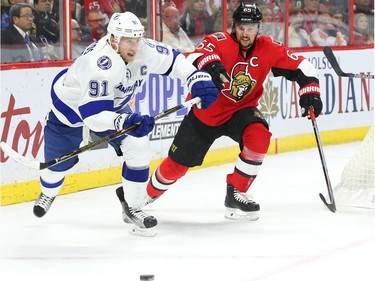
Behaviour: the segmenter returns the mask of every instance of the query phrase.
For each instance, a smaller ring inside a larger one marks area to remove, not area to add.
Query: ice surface
[[[47,215],[42,219],[34,217],[32,210],[33,202],[1,207],[1,239],[0,280],[108,280],[138,281],[141,274],[155,274],[155,281],[192,281],[315,280],[375,280],[374,268],[375,254],[374,215],[373,210],[338,208],[337,213],[331,213],[323,204],[318,195],[320,193],[326,194],[327,189],[317,148],[301,151],[267,156],[258,177],[251,188],[254,198],[261,206],[260,219],[255,222],[237,222],[224,220],[225,175],[233,170],[233,163],[215,167],[191,171],[158,200],[146,208],[147,212],[155,216],[159,220],[158,235],[152,238],[139,237],[129,234],[121,216],[121,207],[115,194],[116,186],[110,186],[58,197]],[[333,187],[339,182],[342,169],[358,147],[359,143],[323,147]]]

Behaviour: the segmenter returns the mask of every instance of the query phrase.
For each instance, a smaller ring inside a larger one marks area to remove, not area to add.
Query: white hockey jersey
[[[60,72],[54,79],[51,92],[52,100],[52,110],[59,120],[70,127],[78,127],[84,124],[90,129],[98,132],[115,129],[114,121],[134,95],[140,90],[150,74],[159,74],[181,79],[184,84],[190,74],[197,69],[186,60],[184,56],[168,46],[150,39],[142,38],[139,48],[132,63],[126,64],[115,50],[107,43],[107,35],[96,43],[91,44],[77,60],[67,69]]]

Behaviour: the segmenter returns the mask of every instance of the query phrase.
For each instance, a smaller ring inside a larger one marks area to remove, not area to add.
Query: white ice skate
[[[135,208],[129,207],[126,201],[125,201],[123,189],[124,188],[120,187],[116,189],[116,194],[120,201],[122,208],[122,214],[124,222],[130,225],[129,233],[140,236],[153,237],[158,233],[156,232],[157,220],[153,216],[149,215],[139,208]]]
[[[49,197],[42,193],[41,193],[37,199],[36,200],[34,204],[33,212],[35,216],[39,217],[43,217],[48,211],[51,205],[56,197]]]

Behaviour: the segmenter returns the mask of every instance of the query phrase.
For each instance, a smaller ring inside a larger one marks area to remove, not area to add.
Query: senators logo
[[[245,98],[249,94],[250,94],[252,90],[256,84],[256,80],[252,79],[251,75],[248,72],[248,63],[239,63],[234,66],[231,75],[232,79],[230,83],[229,89],[223,90],[222,93],[227,97],[232,100],[236,102],[240,101]]]

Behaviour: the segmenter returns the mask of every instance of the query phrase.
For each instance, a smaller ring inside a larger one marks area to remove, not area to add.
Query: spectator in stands
[[[311,33],[314,29],[314,27],[318,14],[319,0],[304,0],[303,4],[304,24],[303,28],[306,30],[307,34],[311,35]]]
[[[87,44],[84,44],[82,41],[82,30],[77,20],[73,19],[71,19],[71,27],[72,31],[71,35],[72,45],[72,58],[74,59],[78,58],[85,49],[87,46]]]
[[[328,12],[335,8],[338,8],[338,4],[344,2],[349,2],[346,0],[320,0],[320,1],[318,9],[321,12]]]
[[[163,32],[162,37],[162,42],[166,44],[171,46],[177,50],[181,52],[189,52],[193,51],[195,47],[190,39],[185,32],[180,26],[180,13],[176,7],[172,6],[169,6],[165,8],[162,16],[163,20],[162,28]]]
[[[205,0],[187,0],[186,4],[186,8],[184,10],[180,20],[181,27],[185,30],[186,33],[191,39],[193,36],[194,40],[200,41],[204,35],[209,34],[213,32],[213,25],[215,21],[215,17],[209,15],[206,8],[206,4]]]
[[[87,26],[86,21],[86,17],[87,13],[91,10],[100,10],[103,15],[104,19],[104,23],[105,27],[108,23],[109,22],[109,18],[104,10],[99,3],[101,1],[99,0],[83,0],[84,2],[83,8],[84,12],[85,21],[84,25],[81,25],[81,27]],[[82,37],[85,37],[85,29],[84,32],[84,36]]]
[[[22,3],[20,4],[16,4],[12,6],[9,12],[11,26],[1,30],[1,62],[15,62],[38,61],[43,59],[42,54],[38,46],[37,38],[34,36],[30,36],[29,32],[32,30],[34,17],[32,5]]]
[[[337,31],[333,25],[332,22],[331,14],[327,12],[321,12],[317,18],[316,24],[316,28],[314,30],[310,35],[310,39],[314,46],[346,46],[347,44],[340,31]]]
[[[71,18],[76,20],[80,25],[83,24],[84,24],[84,18],[83,9],[81,5],[81,4],[74,0],[71,0]]]
[[[368,17],[366,14],[362,13],[356,13],[354,17],[354,44],[357,45],[364,45],[373,44],[374,42],[374,36],[370,31],[368,21]]]
[[[335,25],[336,29],[340,31],[343,35],[344,39],[348,42],[349,42],[349,29],[348,24],[349,12],[349,8],[348,10],[350,0],[320,0],[319,9],[318,7],[319,12],[330,12],[332,16],[332,23]]]
[[[227,18],[226,29],[223,29],[223,25],[222,22],[223,18],[222,14],[222,10],[219,11],[216,17],[215,23],[214,26],[214,31],[226,31],[230,33],[231,32],[232,24],[233,12],[237,9],[241,2],[241,0],[227,0]]]
[[[363,13],[367,15],[374,15],[374,1],[368,0],[354,0],[355,5],[354,6],[354,12],[357,13]]]
[[[367,18],[370,31],[372,34],[374,31],[374,1],[368,0],[354,0],[355,5],[354,6],[354,12],[355,14],[359,13],[363,13],[367,15]]]
[[[270,7],[272,11],[273,15],[273,20],[275,23],[279,23],[283,25],[284,25],[284,16],[283,12],[285,12],[285,3],[281,3],[281,1],[279,0],[259,0],[255,1],[249,0],[251,1],[246,1],[250,3],[250,4],[253,2],[257,2],[258,6],[263,6],[265,5]]]
[[[288,30],[288,47],[294,48],[303,47],[311,47],[312,45],[310,38],[306,31],[306,30],[303,29],[304,22],[304,18],[302,9],[291,9],[290,12],[290,22]]]
[[[116,12],[122,13],[126,11],[127,10],[123,0],[110,0],[112,1],[104,0],[100,0],[96,2],[98,2],[100,7],[100,10],[102,13],[107,15],[108,19]]]
[[[146,18],[142,18],[140,17],[139,19],[141,23],[144,27],[144,36],[147,36],[148,30],[148,22]]]
[[[36,11],[35,14],[35,18],[34,22],[36,26],[36,35],[40,38],[46,38],[48,44],[56,43],[59,39],[59,32],[58,17],[54,14],[52,12],[54,1],[52,0],[34,0],[34,6]]]
[[[262,28],[261,32],[263,35],[267,35],[272,37],[276,40],[280,42],[284,42],[284,33],[283,31],[284,25],[280,23],[275,22],[273,16],[274,16],[273,11],[273,10],[270,6],[266,5],[262,5],[258,7],[261,12],[263,17],[262,22]]]
[[[206,9],[209,15],[209,16],[216,17],[221,7],[221,1],[219,0],[205,0],[206,5],[205,6]]]
[[[63,1],[56,0],[52,0],[51,8],[51,12],[52,16],[55,20],[57,22],[59,22],[60,4],[60,1],[61,2]],[[63,4],[60,5],[62,5],[61,10],[63,6]]]
[[[9,11],[12,5],[22,3],[27,3],[27,0],[8,0],[9,5],[1,4],[1,29],[8,27],[11,25],[9,15]]]
[[[105,19],[105,18],[103,14],[100,10],[96,9],[92,9],[87,12],[85,17],[86,21],[86,24],[89,30],[89,34],[84,34],[83,39],[84,42],[96,42],[103,37],[106,33],[105,24],[104,25]]]
[[[331,10],[332,18],[332,23],[337,31],[340,31],[345,41],[349,42],[349,27],[347,23],[347,18],[345,22],[344,21],[344,12],[341,12],[344,10],[334,8]]]
[[[161,7],[161,12],[163,16],[164,13],[165,8],[166,8],[170,6],[177,8],[176,5],[173,0],[166,0],[164,1],[163,2],[163,3]]]
[[[164,0],[164,3],[168,5],[167,3],[170,2],[172,2],[180,12],[184,10],[186,5],[186,0]]]
[[[143,0],[124,0],[125,4],[127,10],[133,13],[139,17],[146,18],[147,18],[147,1]]]

